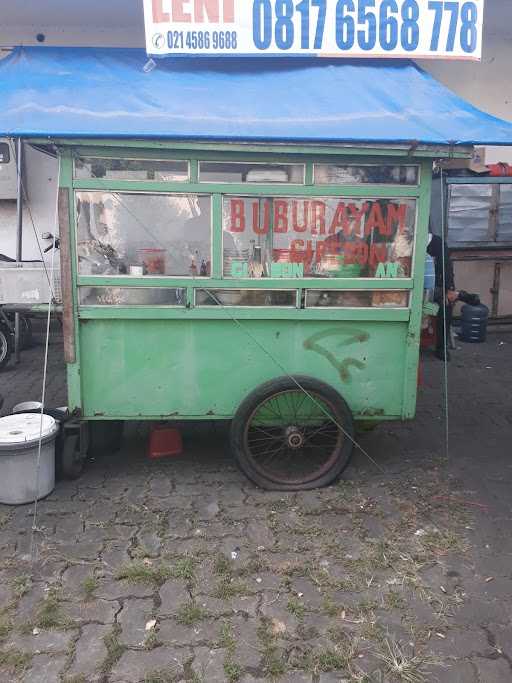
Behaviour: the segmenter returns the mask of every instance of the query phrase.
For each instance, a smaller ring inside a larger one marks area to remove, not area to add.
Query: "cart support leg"
[[[23,254],[23,187],[22,178],[23,156],[23,144],[21,138],[17,138],[17,228],[16,251],[16,262],[21,265]],[[21,341],[21,322],[19,313],[15,313],[15,361],[18,365],[20,361]]]

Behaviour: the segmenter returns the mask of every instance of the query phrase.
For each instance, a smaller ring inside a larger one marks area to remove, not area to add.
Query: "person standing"
[[[450,338],[453,313],[453,306],[459,297],[459,292],[455,289],[454,269],[447,246],[439,236],[430,233],[427,253],[434,259],[435,271],[435,288],[434,301],[440,306],[436,321],[436,356],[441,360],[450,360],[448,349],[448,342]],[[444,267],[444,278],[443,275],[443,265]]]

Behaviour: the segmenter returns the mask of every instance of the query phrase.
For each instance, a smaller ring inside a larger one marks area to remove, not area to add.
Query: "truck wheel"
[[[287,377],[278,378],[261,385],[246,398],[240,406],[231,424],[231,447],[241,469],[254,483],[265,489],[286,491],[297,490],[307,490],[328,485],[337,479],[348,463],[352,454],[354,429],[352,414],[343,398],[329,385],[309,377],[295,376],[295,381]]]
[[[12,337],[10,332],[5,325],[0,325],[0,369],[4,368],[8,363],[10,359],[12,352]]]

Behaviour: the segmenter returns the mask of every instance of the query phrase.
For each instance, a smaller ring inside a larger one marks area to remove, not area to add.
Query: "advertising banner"
[[[481,60],[484,0],[144,0],[147,52],[154,57],[173,55],[262,56],[377,57],[391,58],[395,57]]]

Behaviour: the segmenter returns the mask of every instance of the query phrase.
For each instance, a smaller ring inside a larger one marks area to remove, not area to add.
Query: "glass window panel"
[[[306,307],[342,307],[346,308],[363,307],[394,308],[398,307],[402,308],[408,306],[409,298],[408,292],[402,291],[379,290],[371,291],[308,290],[306,296]]]
[[[80,275],[127,275],[209,276],[211,267],[211,198],[206,196],[106,192],[96,191],[81,191],[76,193],[78,266]]]
[[[419,166],[411,165],[348,165],[316,164],[314,168],[314,184],[329,184],[350,185],[371,183],[376,184],[393,184],[414,186],[419,184]]]
[[[368,277],[411,277],[416,214],[416,199],[363,199],[336,197],[322,198],[272,198],[226,197],[223,206],[224,277],[235,278]]]
[[[232,183],[281,183],[304,184],[305,178],[305,166],[301,164],[272,164],[229,162],[200,162],[200,181],[205,182]]]
[[[500,187],[500,203],[498,216],[497,237],[497,241],[504,242],[512,242],[512,184],[508,185],[502,184]]]
[[[186,306],[186,290],[182,288],[150,288],[142,287],[138,288],[116,287],[79,287],[79,296],[80,304],[84,306],[110,305],[111,306]]]
[[[195,293],[195,301],[197,306],[254,306],[258,307],[269,306],[296,307],[296,290],[246,290],[242,289],[224,290],[202,290],[198,289]]]
[[[489,225],[492,196],[492,186],[488,184],[450,184],[448,214],[448,241],[451,246],[461,242],[476,242],[489,240]]]
[[[128,159],[80,157],[75,159],[75,179],[88,179],[92,178],[141,181],[184,182],[189,179],[189,161]]]

